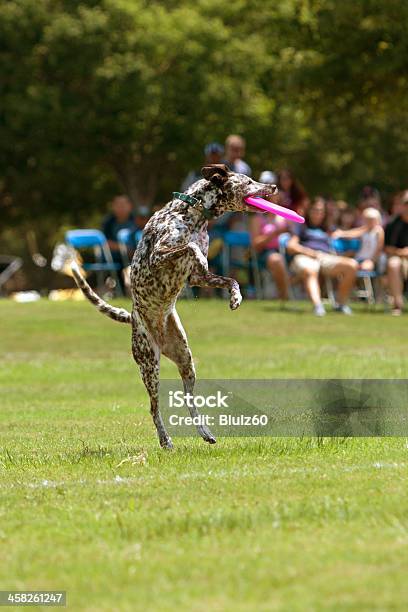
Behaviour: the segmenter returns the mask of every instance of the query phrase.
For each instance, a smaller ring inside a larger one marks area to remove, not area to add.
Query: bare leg
[[[228,289],[231,295],[230,300],[230,307],[233,311],[240,306],[242,299],[238,282],[234,279],[228,277],[218,276],[210,272],[202,275],[202,274],[195,272],[189,276],[189,283],[191,286],[219,288]]]
[[[159,381],[160,359],[160,351],[158,346],[150,335],[144,328],[134,315],[132,321],[132,351],[135,361],[138,363],[143,381],[150,397],[150,409],[153,421],[155,425],[159,439],[160,445],[164,448],[171,449],[173,446],[171,439],[166,430],[159,410]]]
[[[270,272],[277,286],[279,297],[282,300],[288,300],[288,289],[289,283],[288,278],[285,267],[283,261],[282,255],[279,253],[272,253],[267,260],[267,265]]]
[[[165,343],[162,350],[163,354],[173,361],[177,366],[183,381],[184,393],[193,394],[195,379],[195,371],[191,351],[188,344],[186,335],[176,311],[174,310],[168,317],[166,326]],[[198,425],[197,430],[201,437],[207,442],[211,444],[216,442],[214,437],[205,425]],[[191,417],[199,417],[199,413],[194,405],[189,405],[189,409]]]
[[[338,287],[337,302],[341,305],[345,305],[349,297],[351,291],[355,283],[358,266],[357,262],[353,259],[349,258],[341,257],[338,264],[326,272],[330,277],[340,277]]]
[[[397,256],[393,256],[388,259],[387,273],[389,288],[393,301],[394,308],[400,311],[403,307],[403,293],[402,270],[402,265],[401,258]]]
[[[304,272],[304,277],[305,287],[308,294],[312,302],[315,307],[321,304],[321,294],[319,282],[319,274],[318,270],[311,269]]]

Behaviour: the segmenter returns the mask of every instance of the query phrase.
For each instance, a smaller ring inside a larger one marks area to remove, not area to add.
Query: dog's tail
[[[131,314],[124,309],[115,307],[112,306],[100,298],[91,288],[81,273],[77,263],[74,260],[71,264],[71,269],[76,283],[88,300],[102,313],[116,321],[131,324]]]

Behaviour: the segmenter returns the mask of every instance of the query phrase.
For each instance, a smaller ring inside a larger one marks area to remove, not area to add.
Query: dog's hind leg
[[[174,310],[168,317],[166,326],[165,343],[162,349],[163,354],[175,363],[179,370],[183,383],[184,393],[193,395],[195,380],[196,378],[194,365],[191,352],[184,329],[178,316],[177,312]],[[210,444],[214,444],[216,440],[208,428],[204,425],[198,425],[197,430],[201,437]],[[188,408],[192,417],[199,417],[199,413],[194,405],[189,403]]]
[[[173,448],[172,441],[165,428],[159,409],[159,382],[160,360],[160,350],[157,344],[135,315],[132,316],[132,352],[135,360],[139,366],[142,378],[150,398],[150,410],[157,432],[161,447],[169,449]]]

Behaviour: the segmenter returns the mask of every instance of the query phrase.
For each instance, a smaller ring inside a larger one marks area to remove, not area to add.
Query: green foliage
[[[165,201],[189,168],[201,165],[203,144],[214,139],[223,140],[229,132],[239,132],[248,138],[248,159],[256,171],[287,165],[294,169],[312,193],[323,192],[351,198],[365,182],[373,182],[386,191],[403,187],[408,149],[407,89],[408,47],[404,26],[408,19],[408,5],[401,0],[343,0],[283,0],[279,3],[264,3],[259,0],[218,1],[214,0],[149,2],[142,0],[71,1],[67,0],[0,0],[0,60],[1,86],[0,151],[0,207],[3,220],[15,224],[30,224],[37,218],[48,224],[85,222],[94,211],[100,210],[114,191],[126,191],[136,203]]]

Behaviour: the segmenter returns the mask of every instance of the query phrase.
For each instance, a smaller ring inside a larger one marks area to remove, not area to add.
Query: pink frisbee
[[[246,203],[259,209],[268,212],[281,216],[291,221],[299,223],[304,223],[305,219],[294,211],[287,208],[268,201],[260,197],[254,196],[250,196],[245,198],[244,198]]]

